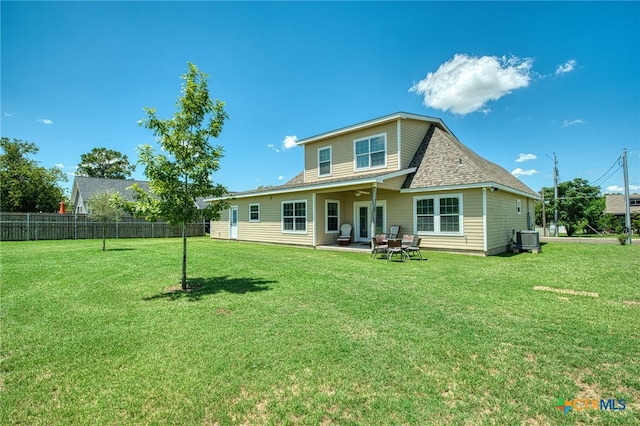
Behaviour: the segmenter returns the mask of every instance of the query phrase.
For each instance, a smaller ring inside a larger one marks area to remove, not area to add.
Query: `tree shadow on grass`
[[[276,281],[251,278],[237,278],[226,276],[221,277],[201,278],[193,278],[187,280],[187,290],[182,290],[179,284],[168,288],[162,292],[152,296],[144,297],[143,300],[148,301],[160,299],[169,300],[175,300],[186,299],[189,301],[197,301],[208,295],[213,295],[224,291],[233,294],[243,294],[271,290],[269,284],[278,282]]]

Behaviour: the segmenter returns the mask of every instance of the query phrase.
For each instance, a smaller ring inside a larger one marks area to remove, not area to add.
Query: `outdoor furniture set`
[[[386,255],[387,261],[390,261],[394,255],[399,255],[401,260],[402,261],[411,259],[415,254],[420,260],[424,260],[420,248],[421,237],[414,235],[404,235],[401,239],[397,237],[398,227],[395,235],[393,235],[394,227],[391,228],[388,238],[386,234],[379,234],[372,238],[372,258],[375,258],[376,256],[381,254]]]

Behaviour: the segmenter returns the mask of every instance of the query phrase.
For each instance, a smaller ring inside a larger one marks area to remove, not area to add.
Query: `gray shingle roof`
[[[417,168],[416,172],[407,176],[404,183],[403,188],[408,189],[415,189],[476,184],[493,183],[535,196],[539,195],[502,167],[481,157],[460,142],[451,134],[446,132],[437,126],[431,125],[412,160],[409,166]]]
[[[621,194],[606,194],[605,197],[606,208],[605,209],[605,213],[609,213],[617,215],[623,215],[626,213],[625,204],[625,196]],[[636,194],[632,194],[629,196],[630,202],[630,212],[640,211],[640,195]]]
[[[74,186],[72,190],[72,200],[75,200],[76,196],[75,191],[78,191],[85,204],[90,198],[96,194],[107,192],[118,192],[126,201],[134,201],[133,192],[127,189],[135,183],[146,192],[149,192],[148,181],[134,180],[114,179],[100,178],[80,176],[76,176]],[[207,207],[208,203],[204,202],[204,198],[201,197],[195,200],[198,208],[202,209]]]
[[[136,183],[145,191],[149,191],[148,183],[145,181],[134,180],[114,179],[98,178],[92,177],[76,176],[75,179],[74,191],[76,185],[78,190],[85,202],[90,198],[96,194],[107,192],[116,192],[120,193],[122,197],[129,201],[133,201],[132,191],[126,189]]]

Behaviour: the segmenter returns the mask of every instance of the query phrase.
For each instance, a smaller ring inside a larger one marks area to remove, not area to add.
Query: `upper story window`
[[[330,176],[332,172],[331,167],[331,146],[323,148],[318,149],[318,176]]]
[[[386,167],[386,134],[380,134],[354,141],[354,148],[355,170],[364,170],[374,168]]]

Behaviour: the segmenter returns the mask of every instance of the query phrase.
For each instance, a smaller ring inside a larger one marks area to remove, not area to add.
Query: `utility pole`
[[[559,236],[558,215],[558,177],[557,158],[554,152],[554,205],[555,209],[554,214],[554,225],[555,223],[554,232],[554,236],[557,237]]]
[[[630,210],[630,198],[629,187],[628,172],[627,151],[625,147],[622,156],[622,162],[624,179],[625,195],[625,226],[628,231],[627,234],[627,239],[626,243],[630,245],[632,242],[631,217]]]
[[[542,208],[543,236],[546,237],[547,235],[547,231],[546,226],[547,226],[546,222],[546,218],[545,199],[545,193],[544,188],[543,186],[541,193],[542,191]]]

